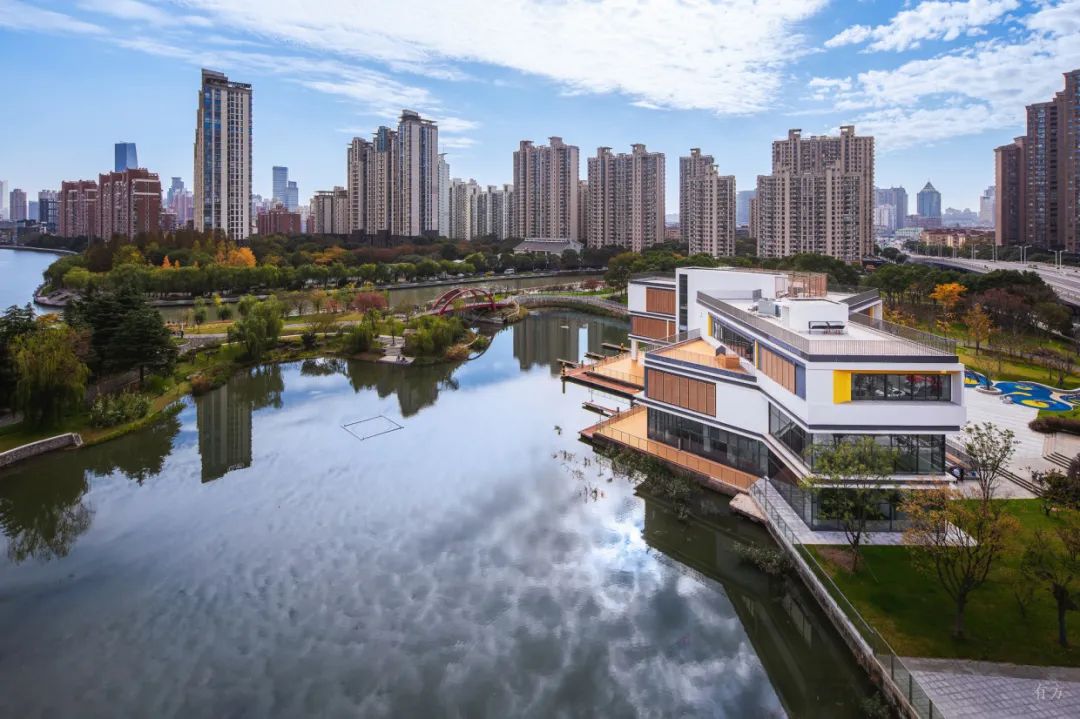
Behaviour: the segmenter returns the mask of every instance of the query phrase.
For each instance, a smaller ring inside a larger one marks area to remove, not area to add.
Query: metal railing
[[[598,368],[594,366],[589,366],[586,370],[586,374],[601,378],[612,380],[640,390],[644,385],[644,376],[621,371],[617,370],[613,370],[606,366]]]
[[[559,306],[570,307],[588,305],[604,309],[616,315],[627,316],[629,311],[626,305],[592,296],[541,294],[520,294],[509,297],[516,303],[523,306]]]
[[[600,436],[622,445],[655,457],[702,476],[709,480],[716,481],[745,492],[750,490],[758,477],[657,441],[642,437],[608,426],[606,421],[594,427],[593,436]],[[625,412],[608,419],[612,420],[625,419],[629,413]]]
[[[748,490],[765,514],[767,520],[790,553],[802,560],[813,576],[832,599],[865,644],[883,676],[888,678],[899,693],[904,696],[916,714],[923,719],[942,719],[946,716],[933,702],[926,691],[885,639],[873,628],[851,603],[814,556],[798,539],[768,495],[768,480],[759,480]]]
[[[758,316],[712,297],[707,297],[707,306],[715,312],[754,329],[808,355],[933,355],[956,356],[956,345],[955,341],[882,320],[876,320],[858,313],[849,315],[849,322],[887,336],[877,339],[832,337],[819,339],[807,337],[781,326],[775,322]]]

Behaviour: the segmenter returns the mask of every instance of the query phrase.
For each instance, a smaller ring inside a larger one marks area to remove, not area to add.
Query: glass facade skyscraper
[[[127,169],[135,169],[139,167],[137,156],[136,144],[127,142],[115,143],[114,152],[114,171],[121,172]]]

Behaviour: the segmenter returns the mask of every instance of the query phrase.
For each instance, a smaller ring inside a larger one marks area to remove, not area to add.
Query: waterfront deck
[[[750,474],[648,438],[645,407],[637,406],[582,431],[580,436],[594,442],[604,442],[642,452],[698,476],[707,487],[728,494],[746,493],[758,478]]]
[[[701,338],[697,338],[690,341],[657,350],[653,350],[651,354],[712,368],[744,374],[749,374],[742,366],[737,355],[717,354],[716,348]]]
[[[628,353],[609,358],[592,364],[585,364],[572,368],[565,368],[562,375],[564,379],[589,387],[621,396],[630,397],[644,390],[644,366],[641,360],[633,361]]]

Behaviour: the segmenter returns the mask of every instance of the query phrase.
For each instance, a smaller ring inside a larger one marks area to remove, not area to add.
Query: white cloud
[[[204,27],[212,26],[208,18],[196,15],[180,15],[166,11],[155,5],[137,0],[80,0],[79,7],[85,10],[109,15],[123,20],[146,23],[158,26],[165,26],[181,24]]]
[[[473,62],[500,66],[550,79],[569,91],[593,93],[621,92],[635,101],[666,108],[705,109],[725,115],[767,110],[783,82],[783,68],[806,51],[804,38],[797,32],[797,25],[823,8],[828,0],[568,0],[538,3],[527,0],[454,0],[404,0],[362,3],[348,0],[323,0],[317,11],[297,0],[187,0],[184,4],[216,19],[218,24],[242,28],[280,41],[360,59],[377,61],[445,80],[449,63]]]
[[[59,32],[96,35],[105,33],[104,28],[94,24],[73,18],[65,14],[42,9],[16,0],[0,0],[0,27],[19,30],[27,30],[47,32]]]
[[[916,47],[924,40],[939,40],[952,41],[963,35],[973,36],[984,33],[982,27],[1000,20],[1009,12],[1019,7],[1019,0],[960,0],[952,2],[929,0],[920,3],[911,9],[901,11],[886,24],[873,27],[862,25],[852,25],[824,43],[830,48],[873,41],[867,48],[873,51],[902,51]]]
[[[833,110],[842,112],[861,129],[876,136],[882,149],[893,149],[992,130],[1023,127],[1025,104],[1048,100],[1062,88],[1062,73],[1080,66],[1080,44],[1077,40],[1077,30],[1080,26],[1080,0],[1067,0],[1045,5],[1019,20],[1023,31],[1001,38],[981,41],[963,49],[905,63],[893,69],[864,71],[852,78],[816,78],[810,82],[811,98],[823,100],[822,88],[829,88]]]
[[[468,137],[450,136],[446,136],[440,133],[439,140],[439,146],[440,150],[467,149],[477,144],[476,140]]]

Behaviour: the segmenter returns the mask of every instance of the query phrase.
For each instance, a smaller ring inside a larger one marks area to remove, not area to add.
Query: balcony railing
[[[834,336],[822,339],[807,337],[785,328],[770,320],[733,306],[721,300],[706,296],[707,306],[719,314],[750,327],[791,347],[809,356],[873,355],[940,355],[944,357],[956,357],[956,341],[856,313],[849,316],[847,321],[883,335],[878,339]]]

